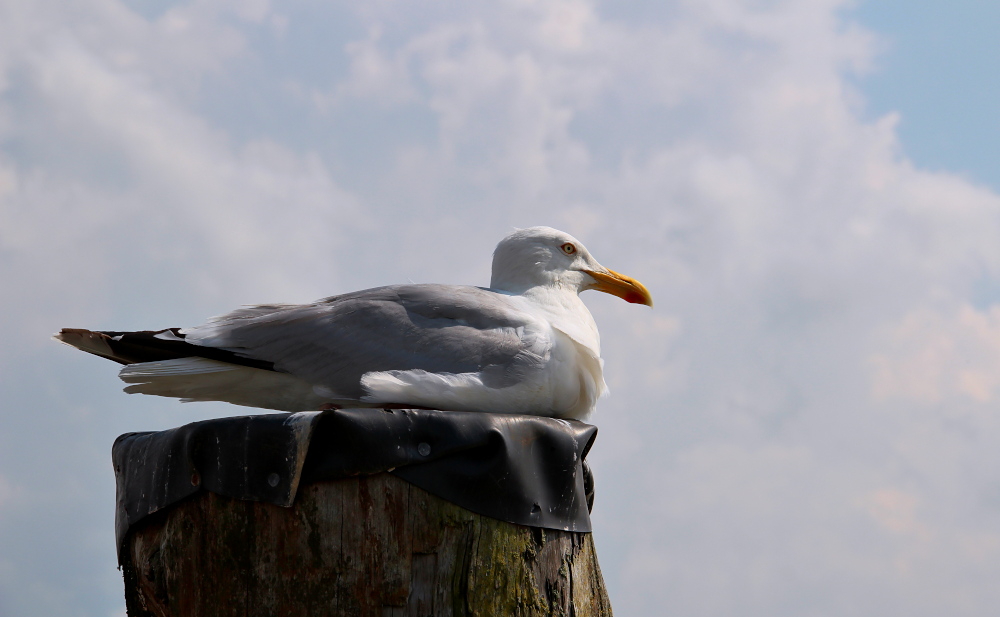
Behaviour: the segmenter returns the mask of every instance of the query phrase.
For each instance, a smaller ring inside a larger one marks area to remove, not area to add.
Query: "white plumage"
[[[537,227],[515,231],[500,242],[495,252],[491,288],[443,285],[403,285],[378,288],[336,296],[305,305],[265,305],[245,307],[190,328],[128,333],[64,329],[55,338],[81,349],[126,364],[120,374],[128,392],[174,397],[187,401],[218,400],[236,404],[290,411],[312,410],[327,407],[408,407],[585,418],[605,391],[597,326],[578,294],[585,289],[598,289],[637,303],[652,305],[649,293],[639,282],[602,267],[578,240],[553,228]]]

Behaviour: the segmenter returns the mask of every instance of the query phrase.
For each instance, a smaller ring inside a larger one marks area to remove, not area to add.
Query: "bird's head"
[[[611,270],[599,264],[579,240],[564,232],[548,227],[532,227],[517,230],[501,240],[494,251],[491,287],[514,293],[522,293],[534,287],[543,286],[570,289],[577,292],[589,289],[594,289],[618,296],[629,302],[653,306],[652,299],[646,287],[634,279]]]

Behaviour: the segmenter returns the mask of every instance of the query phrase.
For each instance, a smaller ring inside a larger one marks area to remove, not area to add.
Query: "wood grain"
[[[205,491],[141,522],[129,531],[123,565],[128,613],[131,617],[301,616],[446,617],[547,616],[604,617],[612,614],[590,534],[523,527],[475,514],[436,497],[387,473],[302,486],[292,508],[226,498]]]

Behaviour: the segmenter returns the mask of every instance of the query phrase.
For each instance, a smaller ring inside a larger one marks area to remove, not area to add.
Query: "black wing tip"
[[[81,350],[125,365],[136,363],[167,360],[186,357],[198,357],[267,370],[275,370],[272,362],[245,357],[227,349],[221,349],[187,343],[179,328],[128,332],[108,331],[93,331],[84,329],[64,328],[53,336],[53,339]]]

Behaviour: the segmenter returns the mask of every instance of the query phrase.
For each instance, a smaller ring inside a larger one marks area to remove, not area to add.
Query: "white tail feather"
[[[289,374],[243,366],[197,357],[175,359],[126,365],[118,375],[125,383],[133,384],[123,389],[128,393],[137,393],[178,398],[183,402],[206,401],[222,401],[239,405],[272,409],[283,411],[301,411],[316,410],[331,400],[316,394],[311,384]]]

